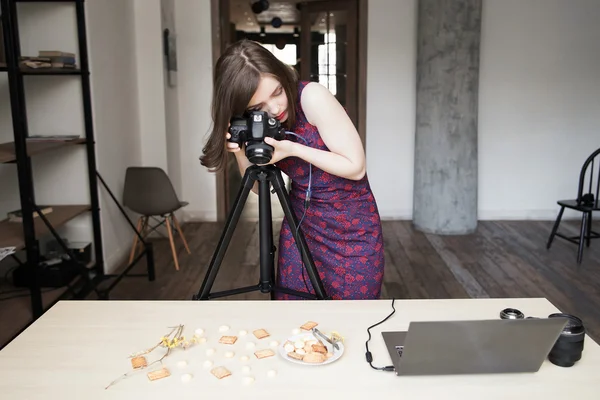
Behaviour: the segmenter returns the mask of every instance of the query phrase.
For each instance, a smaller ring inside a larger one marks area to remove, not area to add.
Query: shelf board
[[[42,140],[28,141],[26,146],[28,155],[31,156],[69,146],[86,143],[86,138],[79,138],[81,139],[67,140]],[[0,143],[0,163],[7,163],[14,162],[16,158],[14,142]]]
[[[31,68],[21,68],[20,71],[22,75],[81,75],[82,73],[80,69],[62,68],[41,68],[37,69]],[[8,68],[6,64],[0,62],[0,72],[8,72]]]
[[[20,222],[11,222],[5,219],[0,222],[0,247],[16,247],[17,252],[25,247],[25,241],[23,233],[23,224]],[[45,215],[52,226],[56,229],[66,223],[91,209],[90,205],[50,205],[53,211]],[[34,221],[36,238],[49,233],[48,229],[40,217],[35,217]]]
[[[78,0],[14,0],[17,2],[34,2],[47,3],[56,2],[54,3],[62,2],[73,3],[77,1]]]
[[[31,68],[22,68],[20,71],[22,75],[81,75],[81,69],[57,68],[37,68],[39,69]]]

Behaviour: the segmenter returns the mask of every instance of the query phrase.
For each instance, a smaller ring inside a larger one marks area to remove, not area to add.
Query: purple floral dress
[[[381,224],[377,206],[366,175],[359,181],[350,180],[330,174],[312,166],[312,192],[309,206],[300,226],[325,289],[327,295],[335,299],[376,299],[380,297],[384,270],[384,250]],[[305,269],[286,218],[284,218],[281,229],[278,251],[277,284],[297,291],[314,293],[308,274]],[[290,200],[298,221],[302,219],[304,211],[304,201],[309,181],[309,163],[294,156],[278,161],[277,165],[292,181]],[[299,82],[297,106],[297,121],[292,131],[306,140],[310,147],[329,151],[321,138],[317,128],[308,122],[302,110],[300,100],[302,91],[308,82]],[[296,299],[298,297],[277,293],[277,299]],[[306,143],[290,135],[290,140]]]

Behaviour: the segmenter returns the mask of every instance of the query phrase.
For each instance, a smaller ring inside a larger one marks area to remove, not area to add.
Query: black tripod
[[[288,194],[285,190],[285,185],[279,169],[272,165],[261,166],[253,165],[248,167],[244,175],[241,186],[219,242],[210,263],[200,290],[193,300],[205,300],[259,290],[263,293],[270,293],[273,300],[274,292],[278,292],[310,299],[328,299],[302,232],[298,227],[298,221],[292,209]],[[212,293],[210,291],[246,201],[255,181],[259,181],[259,220],[260,250],[260,276],[258,285]],[[274,278],[274,254],[275,248],[273,242],[270,191],[270,183],[279,199],[297,245],[312,285],[315,290],[316,296],[310,293],[297,291],[275,285]]]

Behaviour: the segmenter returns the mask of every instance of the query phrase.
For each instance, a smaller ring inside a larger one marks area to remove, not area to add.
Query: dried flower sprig
[[[173,328],[167,335],[161,337],[158,343],[154,346],[145,350],[135,353],[129,355],[129,358],[137,358],[150,353],[159,347],[166,348],[166,353],[158,359],[146,365],[146,364],[136,368],[132,371],[127,372],[112,382],[104,388],[107,389],[120,380],[138,371],[149,367],[154,364],[162,362],[171,352],[175,347],[180,347],[186,350],[192,345],[198,343],[199,335],[194,335],[191,340],[186,340],[183,335],[184,325],[179,325]]]

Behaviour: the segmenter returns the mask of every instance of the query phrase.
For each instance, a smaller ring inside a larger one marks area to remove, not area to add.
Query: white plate
[[[330,364],[338,360],[343,354],[345,349],[343,343],[337,342],[339,349],[337,350],[333,348],[333,346],[324,340],[321,340],[327,348],[328,352],[332,352],[333,356],[321,363],[310,363],[295,359],[288,356],[284,346],[287,341],[294,343],[299,340],[304,341],[312,340],[316,340],[315,336],[313,336],[312,332],[307,332],[289,337],[278,346],[278,354],[286,360],[298,364],[312,366],[320,366]]]

